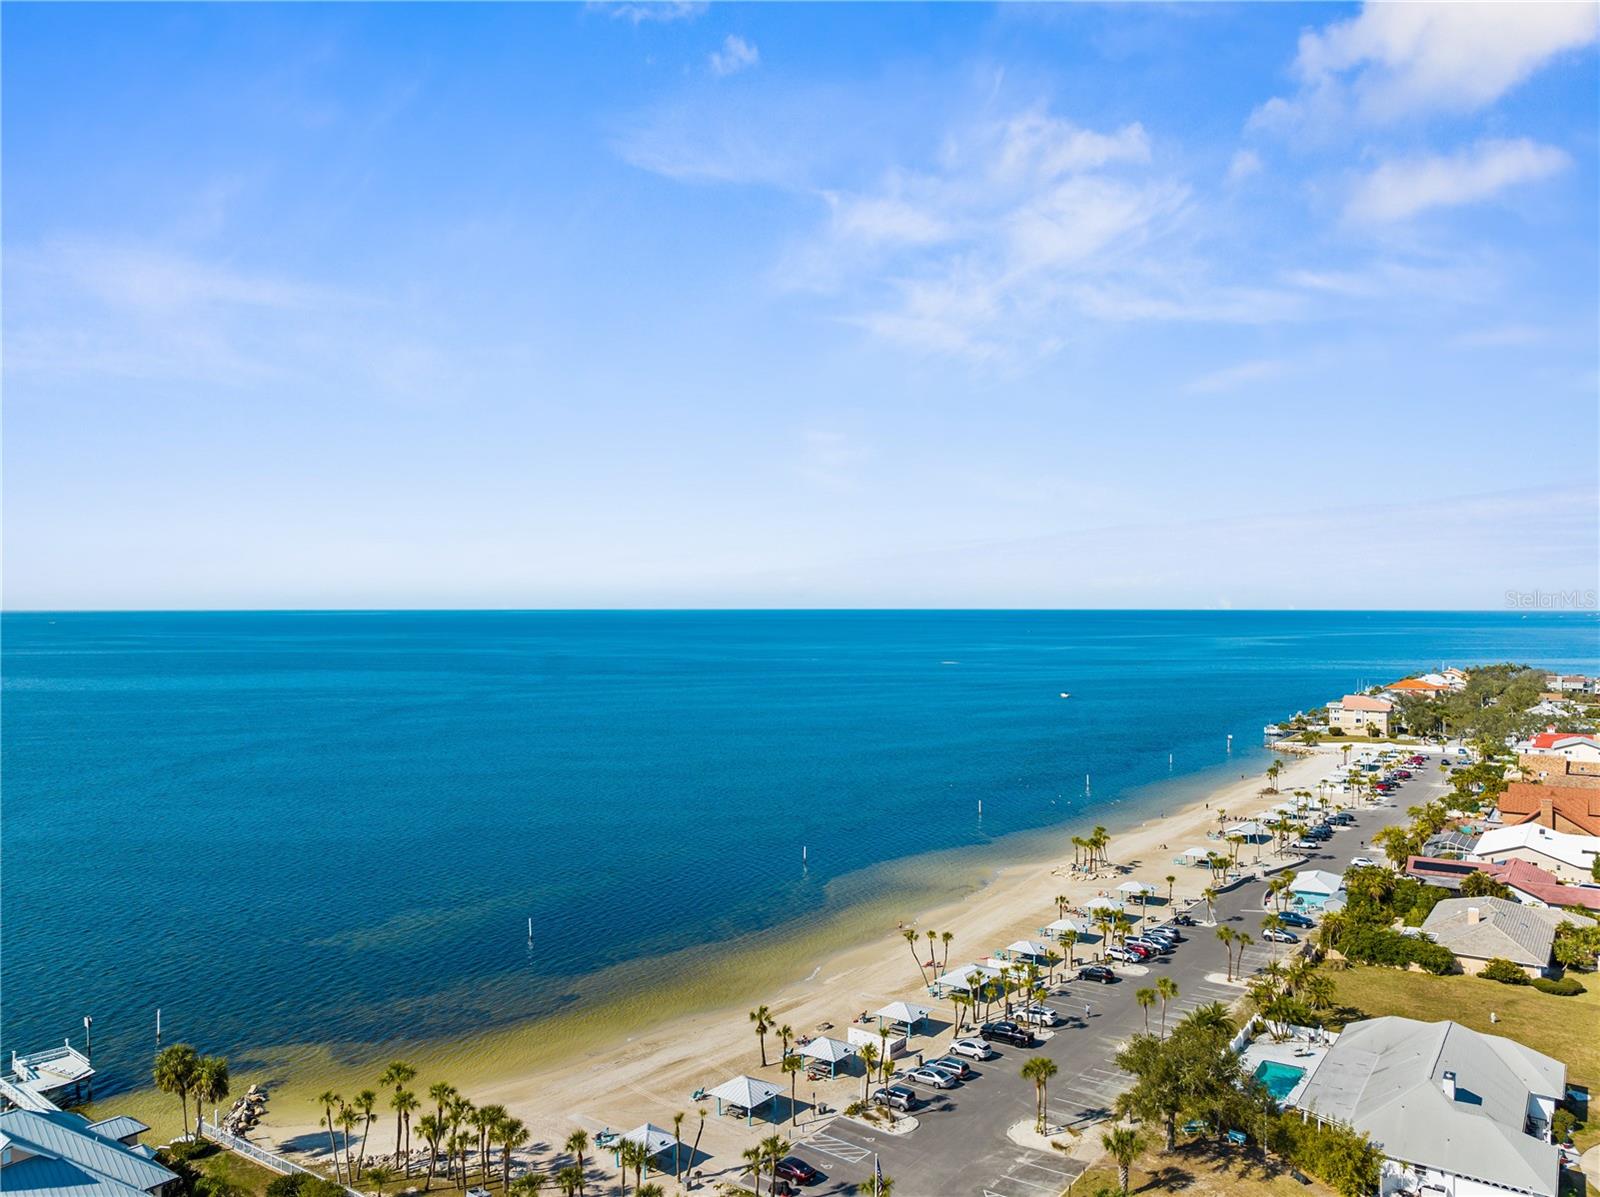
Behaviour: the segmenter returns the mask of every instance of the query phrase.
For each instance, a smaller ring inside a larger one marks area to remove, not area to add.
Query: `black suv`
[[[1078,979],[1084,981],[1093,981],[1104,984],[1114,983],[1118,978],[1113,970],[1105,965],[1093,964],[1080,968],[1077,974]]]
[[[1038,1042],[1031,1031],[1012,1021],[1002,1021],[983,1025],[980,1030],[980,1037],[991,1042],[1000,1042],[1020,1047],[1033,1047]]]

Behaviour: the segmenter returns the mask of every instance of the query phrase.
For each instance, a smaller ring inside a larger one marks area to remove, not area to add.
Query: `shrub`
[[[1569,976],[1564,976],[1558,979],[1545,978],[1541,977],[1532,980],[1533,987],[1541,992],[1557,996],[1575,996],[1585,992],[1585,988],[1577,978]]]
[[[1553,1140],[1558,1143],[1566,1142],[1579,1124],[1577,1116],[1567,1109],[1559,1106],[1553,1114],[1551,1123]]]
[[[300,1197],[301,1183],[305,1179],[304,1174],[296,1173],[274,1177],[266,1186],[266,1197]]]
[[[1478,975],[1485,979],[1505,984],[1518,985],[1528,985],[1531,979],[1521,967],[1504,958],[1490,958]]]
[[[1340,952],[1349,959],[1358,962],[1404,968],[1413,962],[1433,974],[1446,974],[1455,968],[1454,956],[1447,948],[1421,936],[1404,935],[1372,924],[1357,924],[1347,928],[1340,938],[1338,946]]]

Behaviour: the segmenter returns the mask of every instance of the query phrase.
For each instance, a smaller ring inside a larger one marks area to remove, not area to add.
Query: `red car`
[[[789,1156],[782,1159],[776,1166],[776,1173],[781,1178],[802,1185],[808,1185],[820,1179],[820,1174],[806,1162],[796,1157]]]

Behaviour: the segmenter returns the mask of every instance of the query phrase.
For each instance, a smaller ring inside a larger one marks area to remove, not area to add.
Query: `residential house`
[[[1375,728],[1380,737],[1390,734],[1395,705],[1390,700],[1366,695],[1347,695],[1338,701],[1329,703],[1327,707],[1329,726],[1334,733],[1350,736],[1367,736]]]
[[[1497,801],[1496,817],[1503,826],[1535,824],[1573,835],[1600,836],[1600,789],[1553,784],[1536,784],[1525,782],[1511,782]]]
[[[1550,691],[1558,693],[1574,693],[1595,694],[1597,690],[1597,679],[1581,675],[1549,675],[1546,679],[1546,686]]]
[[[1524,779],[1588,788],[1600,788],[1600,739],[1590,734],[1565,733],[1548,730],[1535,736],[1517,748],[1519,769]]]
[[[1452,1197],[1504,1197],[1507,1192],[1557,1197],[1560,1180],[1560,1158],[1549,1137],[1555,1105],[1565,1094],[1566,1065],[1506,1038],[1478,1032],[1451,1021],[1429,1023],[1401,1017],[1383,1017],[1349,1024],[1330,1047],[1291,1104],[1308,1118],[1340,1124],[1367,1134],[1385,1157],[1380,1182],[1380,1194],[1448,1194]]]
[[[1472,859],[1503,863],[1519,859],[1537,865],[1564,881],[1583,883],[1593,879],[1592,869],[1595,858],[1600,852],[1600,837],[1566,834],[1531,822],[1512,826],[1493,827],[1484,833],[1470,853]]]
[[[1502,864],[1490,862],[1420,856],[1410,856],[1404,871],[1415,879],[1453,891],[1458,890],[1467,875],[1482,872],[1507,886],[1515,900],[1531,906],[1554,908],[1579,907],[1600,914],[1600,884],[1563,884],[1552,874],[1524,860],[1512,860]]]
[[[175,1197],[182,1185],[178,1176],[155,1160],[153,1151],[137,1142],[146,1127],[133,1118],[117,1117],[95,1122],[68,1111],[17,1108],[0,1113],[0,1191],[46,1197]]]
[[[1422,927],[1435,941],[1451,950],[1464,973],[1475,976],[1490,959],[1506,959],[1522,968],[1531,977],[1545,976],[1559,970],[1552,969],[1552,952],[1556,929],[1565,921],[1584,927],[1595,925],[1593,919],[1567,912],[1523,904],[1515,900],[1486,897],[1461,897],[1442,900],[1432,908]]]

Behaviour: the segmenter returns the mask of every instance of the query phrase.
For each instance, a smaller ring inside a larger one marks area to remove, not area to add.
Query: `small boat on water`
[[[1067,699],[1071,697],[1070,692],[1060,692],[1059,697],[1062,699]]]

